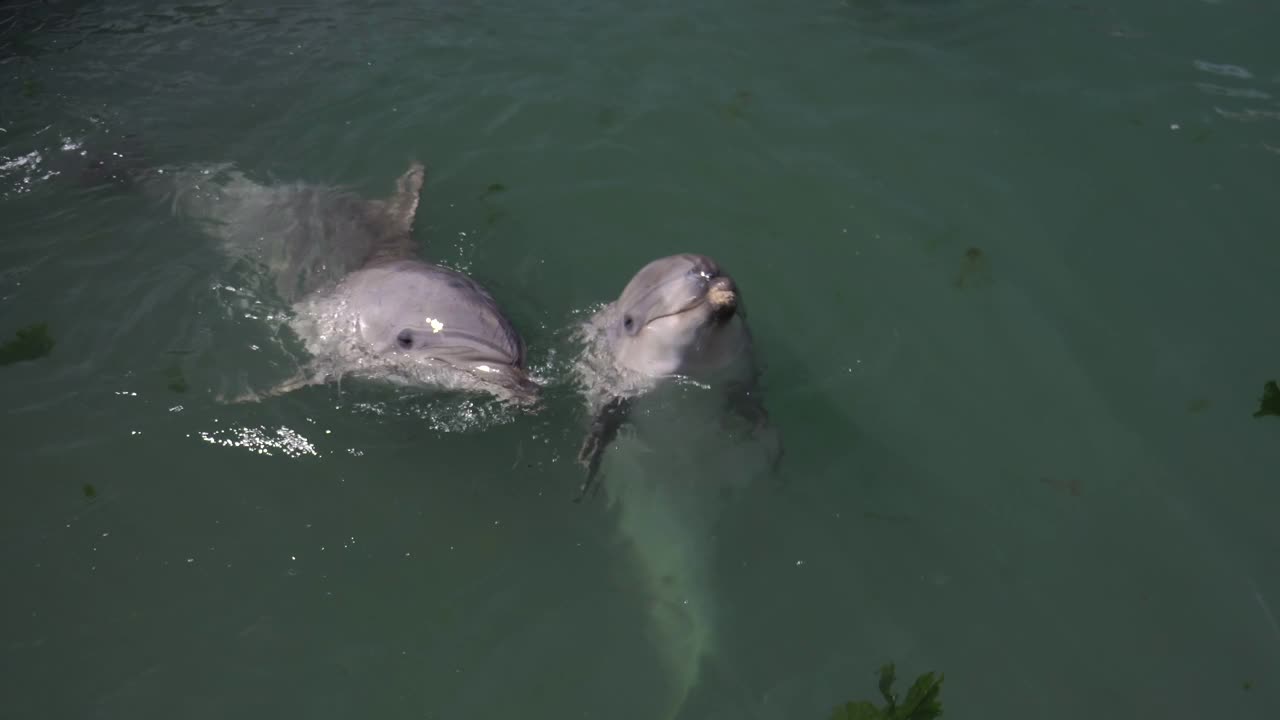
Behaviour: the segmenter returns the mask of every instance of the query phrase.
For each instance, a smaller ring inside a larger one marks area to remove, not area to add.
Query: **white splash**
[[[24,155],[13,157],[0,156],[0,178],[14,175],[15,181],[11,187],[4,191],[2,196],[6,197],[12,194],[23,194],[31,191],[37,183],[58,175],[58,171],[44,171],[42,167],[43,157],[39,151],[33,151]]]
[[[318,454],[314,445],[302,435],[291,429],[282,426],[272,433],[262,428],[230,428],[213,432],[200,431],[200,438],[206,442],[225,447],[239,447],[263,455],[272,456],[276,452],[295,458],[308,455],[317,456]]]

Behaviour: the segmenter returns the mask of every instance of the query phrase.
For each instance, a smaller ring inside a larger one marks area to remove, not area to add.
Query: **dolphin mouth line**
[[[510,393],[519,403],[535,404],[539,398],[541,391],[536,382],[530,377],[527,369],[520,365],[499,361],[489,362],[481,361],[473,367],[466,367],[444,358],[434,357],[433,359],[459,372],[464,373],[481,382],[501,389]]]
[[[676,316],[689,312],[708,302],[708,296],[704,295],[695,299],[678,310],[651,318],[646,324],[646,326],[650,325],[655,322],[664,318]]]
[[[723,306],[718,306],[711,298],[711,294],[717,291],[713,288],[676,311],[660,315],[650,319],[645,325],[646,327],[659,320],[687,313],[707,304],[712,305],[712,315],[717,320],[723,320],[733,315],[737,311],[736,291],[727,291],[733,296],[733,301]]]
[[[455,342],[437,345],[431,348],[438,354],[442,351],[458,350],[469,351],[479,362],[495,365],[500,365],[520,367],[523,363],[519,358],[513,360],[508,358],[506,350],[475,334],[453,328],[449,328],[444,335]],[[433,327],[411,327],[410,329],[425,333],[430,329],[433,335],[438,331]],[[400,348],[401,352],[412,354],[414,351]],[[466,356],[468,352],[454,352],[458,356]],[[476,352],[477,348],[486,352],[482,355]]]

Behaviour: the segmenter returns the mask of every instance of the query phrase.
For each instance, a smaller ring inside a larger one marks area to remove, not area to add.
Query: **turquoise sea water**
[[[708,588],[717,627],[714,665],[692,690],[682,718],[826,718],[838,702],[875,696],[875,668],[895,661],[902,688],[921,671],[943,671],[946,718],[1273,718],[1280,708],[1280,417],[1254,417],[1266,381],[1280,379],[1280,99],[1277,7],[1252,0],[1097,3],[917,0],[777,2],[385,2],[3,3],[0,14],[0,336],[42,322],[57,343],[47,357],[0,367],[1,529],[0,718],[657,718],[671,681],[645,626],[646,590],[604,503],[571,503],[581,477],[573,462],[586,421],[567,383],[574,326],[654,257],[684,250],[712,254],[738,278],[764,365],[766,402],[788,448],[778,482],[762,482],[722,506]],[[281,380],[299,358],[269,299],[223,266],[203,233],[159,203],[76,180],[84,156],[140,151],[158,164],[233,163],[260,180],[343,184],[379,197],[415,157],[430,168],[415,235],[424,256],[467,271],[492,290],[524,334],[535,371],[552,387],[546,411],[522,417],[484,403],[357,384],[308,389],[257,404],[225,406],[214,398]]]

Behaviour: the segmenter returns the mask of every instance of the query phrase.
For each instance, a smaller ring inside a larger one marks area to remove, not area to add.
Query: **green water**
[[[581,477],[573,462],[585,421],[567,385],[571,324],[618,293],[633,271],[655,256],[689,250],[712,254],[739,279],[764,364],[768,408],[787,445],[780,477],[727,504],[715,532],[716,664],[691,692],[684,718],[822,719],[841,701],[873,697],[879,664],[896,661],[901,689],[927,669],[947,673],[942,702],[949,718],[1272,718],[1280,714],[1280,417],[1253,417],[1265,382],[1280,377],[1279,10],[1260,0],[1081,2],[899,0],[696,2],[374,2],[364,3],[8,3],[0,8],[0,335],[44,321],[56,343],[48,357],[1,367],[0,718],[656,718],[668,680],[644,627],[645,600],[603,503],[570,503]],[[129,194],[75,183],[69,168],[79,151],[112,152],[126,133],[158,163],[235,163],[257,177],[344,184],[380,196],[414,157],[430,166],[415,236],[426,256],[468,271],[493,291],[525,335],[534,368],[552,387],[546,410],[528,418],[474,403],[366,386],[317,387],[255,405],[220,406],[216,394],[268,385],[293,369],[295,347],[189,223]]]

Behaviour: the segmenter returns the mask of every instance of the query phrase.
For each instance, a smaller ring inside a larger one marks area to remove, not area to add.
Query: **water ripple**
[[[1232,77],[1242,79],[1249,79],[1254,76],[1246,69],[1236,65],[1220,63],[1216,63],[1200,60],[1196,60],[1192,62],[1196,68],[1203,71],[1228,77]]]

